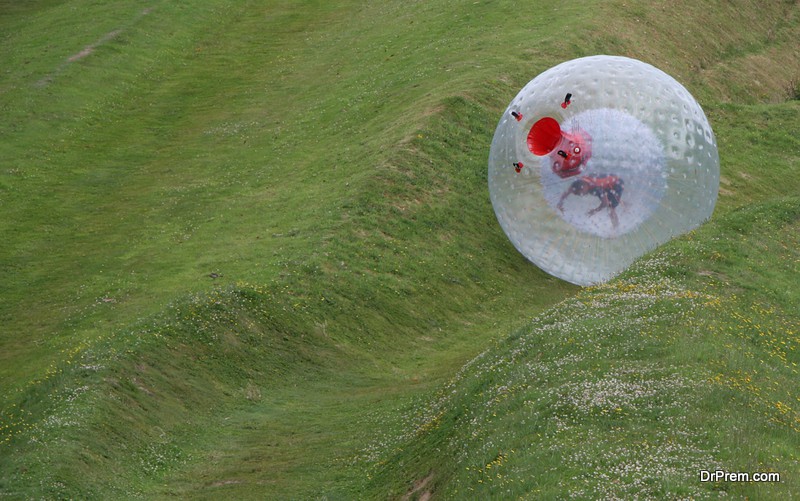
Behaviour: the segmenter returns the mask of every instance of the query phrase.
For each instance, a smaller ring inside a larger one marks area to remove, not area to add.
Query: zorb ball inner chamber
[[[494,135],[489,158],[489,192],[498,221],[516,248],[528,259],[548,273],[578,285],[588,285],[606,281],[626,268],[638,257],[677,235],[690,231],[712,215],[719,187],[719,160],[715,137],[702,109],[686,89],[669,75],[646,63],[625,57],[593,56],[564,62],[540,74],[522,89],[503,114]]]

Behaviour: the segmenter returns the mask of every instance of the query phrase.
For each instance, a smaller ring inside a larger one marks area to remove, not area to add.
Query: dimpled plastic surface
[[[594,56],[567,61],[544,72],[527,84],[508,106],[496,129],[489,157],[489,192],[498,221],[515,247],[528,259],[548,273],[578,285],[589,285],[606,281],[622,271],[638,257],[674,237],[695,228],[712,215],[719,187],[719,160],[715,137],[703,111],[686,89],[669,75],[646,63],[624,57]],[[527,138],[534,124],[546,117],[555,118],[566,138],[580,137],[586,139],[580,172],[558,172],[563,156],[565,165],[573,151],[534,154]]]

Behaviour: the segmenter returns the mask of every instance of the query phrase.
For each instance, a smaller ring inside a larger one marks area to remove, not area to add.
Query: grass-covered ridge
[[[114,9],[74,0],[3,5],[2,152],[0,199],[4,212],[0,258],[5,273],[0,338],[0,493],[14,497],[305,497],[468,496],[544,495],[709,495],[719,489],[742,495],[784,497],[797,489],[796,341],[798,109],[796,94],[798,8],[790,3],[736,2],[736,17],[720,2],[659,7],[588,2],[520,11],[511,2],[302,2],[207,2],[191,8],[169,2],[115,2]],[[485,189],[485,159],[498,114],[527,79],[561,60],[597,52],[635,56],[675,74],[702,102],[720,143],[723,171],[719,209],[709,224],[644,261],[624,277],[606,286],[581,291],[538,272],[514,251],[495,222]],[[742,470],[773,469],[785,475],[783,485],[700,486],[693,469],[718,466]],[[682,7],[698,14],[670,21]]]
[[[796,314],[800,299],[794,286],[798,278],[797,226],[800,219],[800,200],[795,198],[756,209],[737,211],[721,221],[721,225],[754,230],[732,248],[717,228],[707,227],[645,259],[614,282],[584,290],[533,319],[529,325],[473,359],[420,411],[410,411],[402,433],[381,441],[390,445],[370,450],[369,463],[382,465],[375,468],[376,484],[383,486],[401,470],[408,476],[429,479],[425,487],[447,498],[571,497],[597,499],[641,497],[655,499],[712,498],[721,493],[754,498],[786,498],[798,490],[800,410],[796,381],[800,370],[800,334]],[[699,483],[700,470],[737,472],[781,472],[781,484]],[[780,255],[780,269],[762,255]],[[737,269],[749,270],[746,276],[730,278]],[[438,451],[433,459],[424,451]]]

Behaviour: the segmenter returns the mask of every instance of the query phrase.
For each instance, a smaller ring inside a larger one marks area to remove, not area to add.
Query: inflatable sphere
[[[548,273],[580,286],[605,282],[629,266],[635,259],[674,237],[695,228],[712,215],[719,189],[719,158],[714,134],[702,109],[686,89],[669,75],[646,63],[629,58],[603,55],[570,60],[551,68],[530,81],[512,101],[499,122],[491,146],[488,177],[490,197],[500,225],[515,247],[529,260]]]

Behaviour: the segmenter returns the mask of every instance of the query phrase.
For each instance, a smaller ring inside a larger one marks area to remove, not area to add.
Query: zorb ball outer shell
[[[549,274],[579,285],[590,285],[606,281],[628,267],[635,259],[674,237],[695,228],[712,215],[719,189],[719,158],[715,137],[701,107],[684,87],[663,71],[635,59],[612,56],[593,56],[564,62],[537,76],[520,91],[504,113],[495,132],[489,158],[489,192],[498,221],[515,247],[527,258]]]

